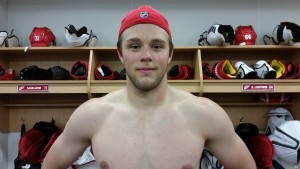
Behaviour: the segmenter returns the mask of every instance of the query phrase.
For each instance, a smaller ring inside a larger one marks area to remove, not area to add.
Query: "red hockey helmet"
[[[51,30],[49,28],[45,27],[34,27],[30,35],[29,39],[32,47],[40,47],[55,46],[55,37]]]
[[[235,45],[255,45],[256,40],[257,36],[255,32],[255,31],[251,25],[247,26],[238,26],[235,30]]]

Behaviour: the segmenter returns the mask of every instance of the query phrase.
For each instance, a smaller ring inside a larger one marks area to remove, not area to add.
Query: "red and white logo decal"
[[[19,84],[17,87],[17,91],[20,92],[48,92],[49,88],[48,85],[42,84]]]
[[[143,18],[147,18],[149,15],[150,14],[146,11],[144,12],[140,12],[140,17]]]
[[[274,91],[275,89],[275,84],[273,83],[245,83],[243,84],[242,85],[242,91]]]

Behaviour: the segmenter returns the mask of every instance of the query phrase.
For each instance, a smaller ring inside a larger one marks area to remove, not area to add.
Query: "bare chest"
[[[107,120],[92,140],[93,151],[97,162],[104,164],[102,168],[109,169],[141,169],[139,168],[148,169],[197,169],[204,143],[204,142],[202,137],[192,131],[190,126],[182,119],[176,116],[162,116],[164,117],[155,118],[148,121],[131,118],[112,118]]]

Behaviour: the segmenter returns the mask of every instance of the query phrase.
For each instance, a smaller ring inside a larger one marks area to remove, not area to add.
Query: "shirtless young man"
[[[68,121],[63,132],[53,145],[45,158],[42,169],[65,169],[77,159],[89,145],[92,145],[94,156],[101,169],[198,169],[201,155],[205,146],[216,156],[227,169],[256,169],[255,162],[242,140],[236,134],[229,118],[222,108],[209,99],[195,96],[187,92],[179,90],[168,85],[166,74],[168,65],[172,61],[173,47],[168,22],[159,12],[148,6],[142,6],[126,15],[122,22],[119,34],[118,50],[119,58],[126,68],[127,78],[127,84],[126,88],[110,93],[103,97],[91,99],[77,108]]]

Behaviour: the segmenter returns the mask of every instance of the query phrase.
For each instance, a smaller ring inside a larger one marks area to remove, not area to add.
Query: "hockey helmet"
[[[202,36],[201,34],[198,43],[201,46],[218,46],[231,45],[233,44],[234,36],[234,31],[231,25],[213,24],[208,31],[203,32]]]
[[[255,31],[251,25],[247,26],[238,26],[235,30],[235,45],[255,45],[256,40],[257,36]]]
[[[87,29],[88,28],[84,26],[77,30],[73,25],[69,24],[66,28],[65,26],[66,32],[66,39],[68,43],[69,44],[74,47],[87,46],[96,46],[98,41],[97,35],[96,37],[91,29],[89,34]]]
[[[55,39],[56,39],[53,33],[49,28],[45,27],[34,27],[30,35],[29,39],[32,47],[40,47],[55,46]]]
[[[264,35],[263,40],[266,45],[292,45],[300,42],[300,26],[294,23],[290,22],[281,22],[280,25],[276,25],[273,31],[273,36]]]

